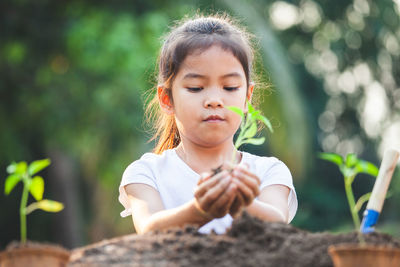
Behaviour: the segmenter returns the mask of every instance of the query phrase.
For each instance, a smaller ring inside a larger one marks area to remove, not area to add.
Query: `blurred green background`
[[[352,223],[345,196],[342,178],[336,166],[317,159],[317,153],[323,151],[344,154],[351,152],[379,166],[383,151],[388,148],[400,148],[400,0],[274,1],[259,0],[239,1],[162,1],[158,0],[94,1],[7,0],[0,3],[0,249],[19,237],[19,219],[18,210],[22,187],[20,183],[7,198],[3,193],[7,165],[14,161],[50,158],[53,162],[42,174],[46,181],[45,198],[62,201],[67,208],[56,215],[38,211],[28,216],[28,239],[58,243],[70,248],[133,232],[132,219],[118,216],[122,208],[118,201],[118,187],[122,173],[128,164],[153,148],[143,118],[146,95],[154,93],[156,60],[161,43],[161,37],[175,21],[198,12],[212,13],[224,11],[238,18],[258,39],[259,58],[257,64],[257,71],[262,83],[257,88],[263,113],[272,120],[275,132],[267,137],[268,141],[261,147],[247,146],[245,150],[261,155],[273,155],[284,161],[292,171],[299,201],[299,209],[292,225],[311,231],[351,231]],[[391,184],[392,197],[386,201],[378,226],[380,230],[400,237],[400,171],[397,170]],[[360,175],[353,184],[358,196],[372,189],[374,178]]]

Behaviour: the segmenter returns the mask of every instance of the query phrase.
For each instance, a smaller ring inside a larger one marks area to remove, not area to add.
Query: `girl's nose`
[[[224,106],[223,103],[222,99],[218,97],[214,96],[210,96],[205,102],[204,104],[206,108],[222,108]]]

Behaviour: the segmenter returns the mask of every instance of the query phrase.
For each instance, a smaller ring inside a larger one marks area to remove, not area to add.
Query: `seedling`
[[[344,178],[345,191],[353,221],[355,229],[359,232],[360,227],[360,223],[359,212],[365,202],[369,200],[371,194],[370,192],[363,195],[356,202],[355,199],[352,188],[352,184],[357,174],[361,173],[365,173],[375,177],[378,175],[378,168],[373,164],[367,161],[356,158],[358,157],[354,154],[348,154],[344,160],[340,155],[333,153],[320,153],[319,156],[321,159],[329,161],[337,165]],[[362,237],[359,235],[362,241]]]
[[[248,108],[248,112],[246,114],[241,108],[234,106],[227,106],[226,108],[236,113],[241,116],[242,120],[240,127],[240,132],[236,140],[234,145],[237,150],[241,145],[245,144],[262,145],[265,141],[265,137],[255,138],[258,129],[257,122],[260,121],[265,124],[270,131],[273,132],[272,126],[270,122],[267,118],[260,114],[260,110],[255,110],[253,106],[247,101]],[[234,152],[232,158],[232,163],[234,162],[235,156]]]
[[[26,216],[38,208],[48,212],[60,212],[63,208],[63,204],[59,202],[45,199],[43,199],[44,187],[44,179],[40,176],[31,177],[51,164],[49,159],[40,160],[34,161],[28,166],[25,161],[10,164],[7,168],[9,175],[6,179],[5,184],[5,194],[8,195],[17,184],[21,181],[23,182],[23,191],[20,206],[20,221],[21,239],[21,243],[26,243]],[[27,206],[29,191],[36,201]]]

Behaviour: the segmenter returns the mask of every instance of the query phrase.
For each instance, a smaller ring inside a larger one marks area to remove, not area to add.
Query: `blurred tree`
[[[351,218],[341,211],[347,210],[341,177],[331,165],[314,160],[314,153],[321,150],[341,153],[354,152],[363,158],[378,164],[380,152],[387,146],[400,146],[400,107],[399,70],[400,42],[399,3],[390,0],[376,1],[365,0],[315,1],[308,0],[276,1],[249,0],[245,1],[116,1],[31,1],[15,0],[0,2],[0,175],[5,178],[5,167],[9,162],[51,157],[53,161],[45,183],[51,187],[49,198],[64,202],[67,208],[59,214],[48,215],[37,212],[28,217],[28,237],[32,239],[54,241],[72,247],[133,231],[131,220],[118,217],[122,208],[117,200],[120,177],[126,166],[152,147],[143,126],[143,107],[147,90],[154,88],[154,70],[161,37],[175,20],[196,12],[225,10],[238,16],[258,38],[261,58],[257,64],[259,76],[272,83],[273,91],[263,90],[261,98],[265,100],[262,105],[265,115],[272,117],[276,131],[269,139],[262,151],[246,148],[260,154],[273,154],[287,162],[293,172],[301,207],[294,222],[297,226],[312,230],[344,229]],[[0,249],[11,240],[18,238],[17,193],[6,198],[0,193],[0,206],[4,211],[0,221],[0,229],[11,229],[0,233]],[[388,201],[381,218],[390,231],[400,233],[391,224],[400,218],[398,210]],[[360,179],[355,194],[371,189],[372,181]],[[43,232],[36,229],[50,229]]]

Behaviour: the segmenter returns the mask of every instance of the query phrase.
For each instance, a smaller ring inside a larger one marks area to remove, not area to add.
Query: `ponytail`
[[[145,110],[145,114],[147,119],[147,123],[152,126],[152,129],[154,133],[153,137],[149,141],[157,140],[157,144],[153,150],[153,153],[158,154],[162,154],[163,151],[174,148],[178,146],[180,142],[180,136],[176,124],[175,119],[173,115],[168,115],[161,111],[158,100],[157,93],[151,101]]]
[[[163,120],[163,127],[164,128],[160,129],[160,133],[155,134],[160,137],[157,144],[153,151],[153,152],[157,154],[161,154],[163,151],[177,147],[177,146],[180,142],[180,136],[175,122],[175,118],[170,115],[167,117],[160,120]]]

